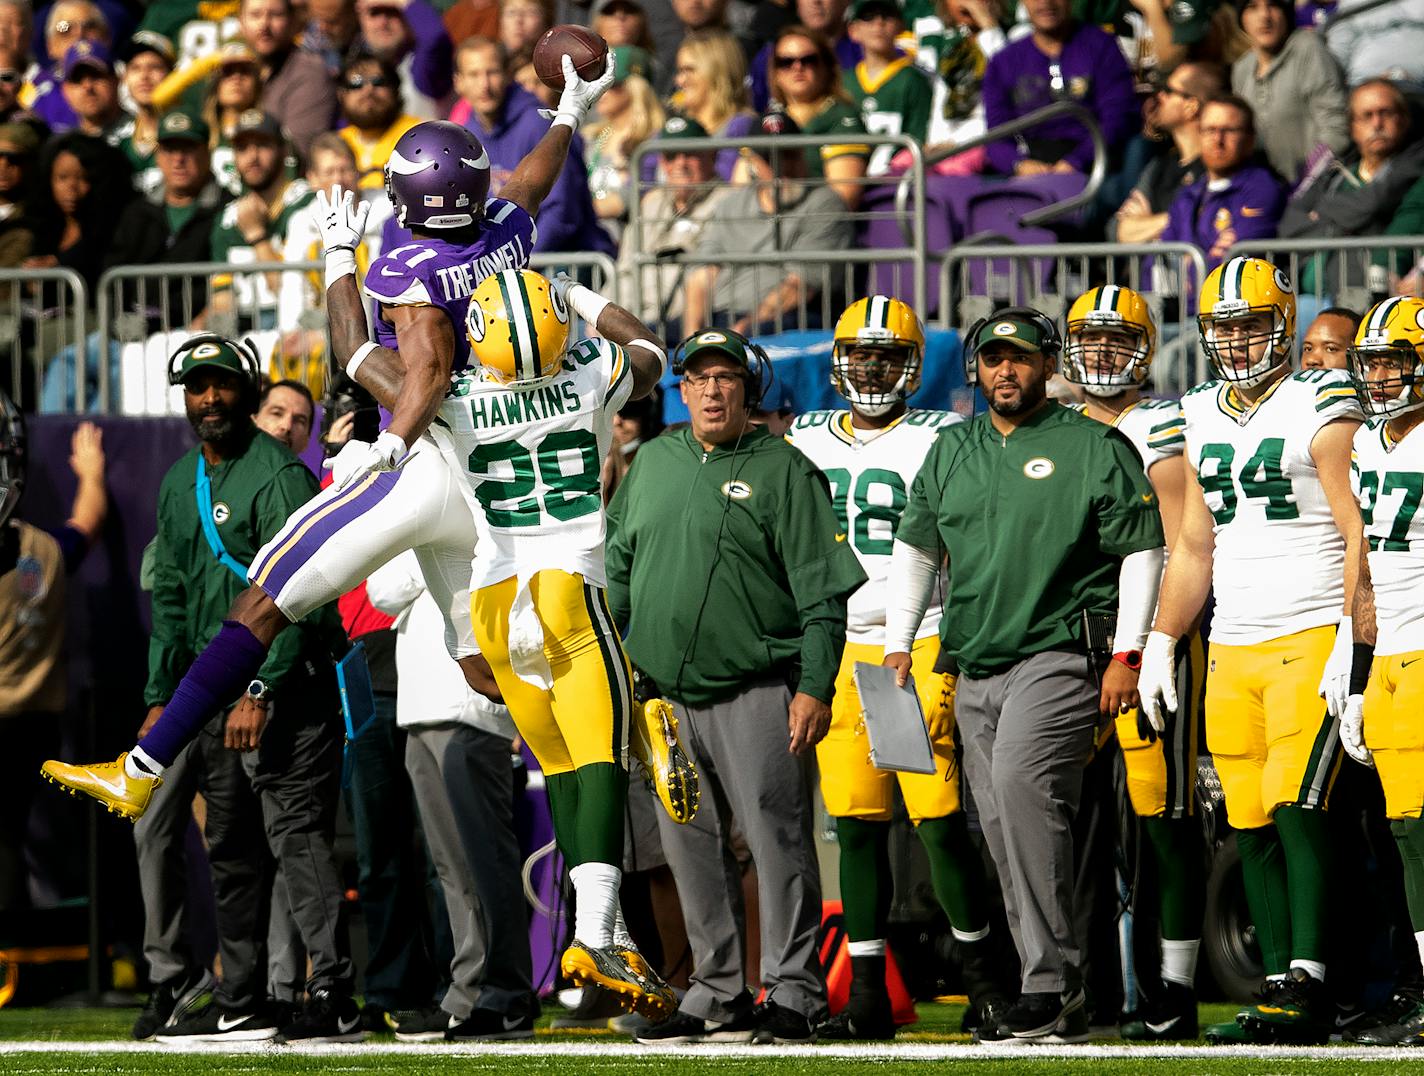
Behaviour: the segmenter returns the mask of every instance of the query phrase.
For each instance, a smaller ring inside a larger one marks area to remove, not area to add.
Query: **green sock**
[[[1424,931],[1424,819],[1410,818],[1391,821],[1391,828],[1403,862],[1403,875],[1405,891],[1412,926],[1416,932]]]
[[[885,938],[892,892],[888,849],[890,824],[849,817],[838,817],[836,821],[840,858],[840,876],[843,910],[848,936],[851,941],[867,941]]]
[[[987,928],[989,921],[987,886],[982,858],[969,833],[966,816],[962,810],[944,817],[922,820],[915,829],[927,853],[933,889],[953,928],[964,934],[976,934]]]
[[[573,772],[577,782],[577,814],[574,820],[579,862],[598,862],[621,866],[623,861],[625,813],[628,779],[626,770],[612,762],[584,765]]]
[[[557,847],[567,867],[573,867],[585,861],[580,854],[578,843],[579,783],[575,772],[545,776],[545,783]]]
[[[1328,885],[1331,857],[1326,815],[1323,810],[1284,805],[1275,811],[1274,819],[1284,853],[1290,904],[1289,958],[1325,962],[1327,954],[1328,907]]]
[[[1237,835],[1248,905],[1255,926],[1267,976],[1287,973],[1289,966],[1290,920],[1291,915],[1285,860],[1280,838],[1274,824],[1259,828],[1238,830]]]
[[[1169,940],[1195,940],[1201,938],[1205,895],[1204,863],[1201,851],[1200,823],[1194,816],[1178,819],[1157,817],[1140,819],[1154,857],[1160,895],[1160,925],[1162,938]]]

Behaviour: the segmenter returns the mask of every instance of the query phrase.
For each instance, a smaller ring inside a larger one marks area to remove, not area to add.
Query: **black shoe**
[[[395,1030],[397,1014],[381,1005],[373,1002],[368,1002],[361,1007],[361,1028],[369,1032],[379,1034],[388,1034]],[[294,1004],[291,1019],[295,1019],[299,1011]]]
[[[212,991],[216,983],[210,972],[204,971],[191,975],[180,975],[153,987],[142,1011],[132,1026],[132,1038],[141,1041],[151,1041],[160,1029],[172,1026],[188,1017],[202,1007],[204,996]]]
[[[1336,1012],[1336,1028],[1341,1031],[1343,1041],[1379,1045],[1394,1044],[1397,1039],[1383,1040],[1385,1029],[1397,1030],[1424,1002],[1424,990],[1417,982],[1405,982],[1396,987],[1391,996],[1378,1008],[1356,1015],[1355,1020]]]
[[[352,997],[329,990],[319,990],[311,994],[300,1016],[280,1031],[276,1038],[278,1042],[331,1043],[362,1042],[367,1034],[361,1027],[361,1013]]]
[[[977,1007],[976,1025],[973,1029],[973,1038],[975,1042],[993,1043],[1013,1038],[1012,1032],[1004,1026],[1005,1019],[1012,1006],[1004,997],[991,995],[980,1000]]]
[[[1179,983],[1163,982],[1153,997],[1147,1000],[1133,1020],[1124,1020],[1120,1026],[1121,1037],[1128,1041],[1175,1041],[1196,1039],[1199,1035],[1198,1009],[1194,991]]]
[[[748,1007],[746,1011],[729,1022],[715,1023],[679,1011],[666,1021],[634,1033],[635,1040],[644,1044],[681,1044],[707,1042],[744,1044],[753,1042],[759,1030],[757,1012],[760,1007]]]
[[[519,1016],[476,1007],[465,1020],[456,1022],[452,1016],[444,1038],[451,1041],[489,1041],[523,1039],[533,1038],[534,1032],[534,1019],[532,1015]]]
[[[550,1026],[555,1029],[606,1028],[609,1020],[625,1012],[614,993],[597,986],[584,986],[579,1004],[564,1015],[554,1016]]]
[[[1237,1020],[1252,1042],[1264,1044],[1320,1045],[1329,1041],[1333,1017],[1323,983],[1315,979],[1302,969],[1293,967],[1284,979],[1268,980],[1255,1006],[1242,1011]]]
[[[443,1041],[453,1019],[450,1014],[438,1007],[430,1007],[425,1009],[399,1012],[392,1015],[396,1040],[406,1042]]]
[[[1424,1004],[1416,1004],[1410,1011],[1391,1023],[1355,1031],[1349,1041],[1364,1045],[1385,1046],[1424,1046]]]
[[[806,1017],[769,999],[755,1007],[751,1015],[756,1030],[751,1041],[762,1044],[789,1044],[810,1043],[815,1041],[815,1033]]]
[[[270,998],[264,1003],[263,1011],[275,1028],[280,1029],[285,1027],[294,1021],[300,1014],[302,1008],[294,1001],[287,1001]]]
[[[178,1023],[162,1029],[156,1036],[156,1042],[169,1045],[181,1045],[190,1043],[266,1041],[275,1038],[279,1029],[263,1006],[248,1012],[230,1012],[211,1002],[204,1008]]]
[[[854,1009],[849,1005],[839,1013],[818,1025],[815,1033],[818,1041],[850,1041],[889,1040],[894,1038],[896,1028],[888,999],[882,1009]]]
[[[1025,993],[1003,1018],[1001,1026],[1016,1039],[1028,1039],[1047,1042],[1072,1042],[1085,1041],[1089,1035],[1085,1010],[1085,995],[1082,988],[1067,994],[1051,993]]]

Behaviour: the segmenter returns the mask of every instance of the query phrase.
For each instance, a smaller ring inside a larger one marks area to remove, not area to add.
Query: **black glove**
[[[1137,711],[1136,723],[1139,737],[1151,745],[1156,742],[1159,734],[1153,727],[1140,706]]]

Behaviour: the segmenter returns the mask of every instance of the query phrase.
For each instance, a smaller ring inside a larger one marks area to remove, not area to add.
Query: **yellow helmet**
[[[920,384],[925,338],[923,327],[911,307],[902,301],[881,294],[854,302],[843,313],[835,326],[831,378],[832,386],[861,413],[871,417],[885,414],[915,392]],[[860,370],[861,388],[856,385],[856,372],[849,352],[856,347],[903,350],[903,367],[893,385],[866,384],[884,373],[894,373],[894,369]]]
[[[1253,387],[1290,362],[1295,340],[1296,298],[1287,274],[1264,259],[1235,257],[1213,270],[1202,284],[1198,320],[1202,344],[1219,378],[1243,387]],[[1271,317],[1271,329],[1253,331],[1248,327],[1243,335],[1232,325],[1263,315]],[[1251,350],[1266,345],[1259,359],[1251,360]],[[1242,357],[1245,366],[1237,365]]]
[[[1155,353],[1156,329],[1146,302],[1135,290],[1113,285],[1092,288],[1074,301],[1067,314],[1063,373],[1066,380],[1082,386],[1092,395],[1104,397],[1115,396],[1130,388],[1141,386],[1146,379]],[[1125,346],[1113,347],[1099,343],[1084,345],[1083,334],[1096,331],[1120,334],[1126,338]],[[1110,369],[1102,369],[1104,357],[1113,362]]]
[[[544,382],[559,372],[569,337],[569,312],[560,294],[547,279],[534,271],[507,269],[487,276],[476,288],[469,301],[465,322],[473,361],[477,361],[488,379],[511,386],[527,386]]]
[[[1395,297],[1383,301],[1370,309],[1358,328],[1353,347],[1347,351],[1347,361],[1363,409],[1371,416],[1390,417],[1424,406],[1424,299]],[[1384,375],[1371,377],[1371,373]]]

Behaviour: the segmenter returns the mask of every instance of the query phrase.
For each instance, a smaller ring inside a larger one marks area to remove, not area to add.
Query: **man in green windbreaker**
[[[835,515],[824,478],[798,450],[749,421],[763,388],[766,361],[733,331],[698,332],[684,349],[682,395],[690,413],[690,427],[668,432],[642,449],[609,507],[608,597],[631,659],[674,704],[687,752],[703,777],[700,815],[683,827],[659,813],[660,837],[681,897],[695,964],[690,989],[672,1019],[638,1035],[642,1042],[805,1042],[826,1008],[825,990],[816,948],[821,902],[811,806],[812,748],[828,731],[833,688],[844,645],[847,597],[866,579]],[[756,1006],[746,989],[739,934],[724,859],[725,836],[719,818],[735,815],[758,867],[765,1003]]]

